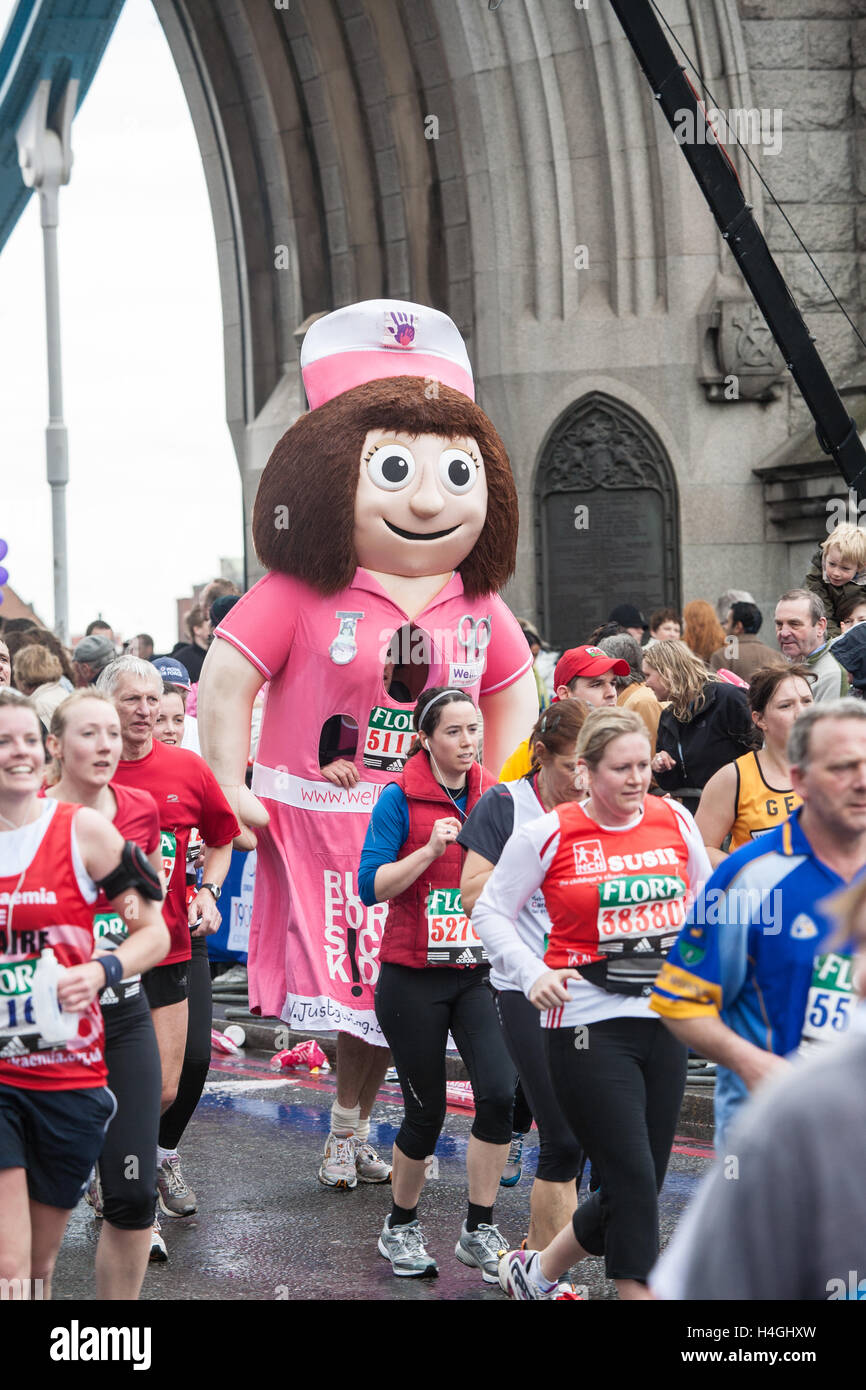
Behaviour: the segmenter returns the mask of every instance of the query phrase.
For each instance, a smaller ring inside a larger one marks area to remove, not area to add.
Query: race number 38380
[[[685,921],[686,911],[686,883],[676,875],[634,875],[606,880],[599,885],[599,907],[597,925],[600,940],[632,940],[639,936],[650,936],[678,931]]]

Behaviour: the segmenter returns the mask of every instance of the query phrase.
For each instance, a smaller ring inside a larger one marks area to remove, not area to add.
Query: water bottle
[[[81,1021],[81,1014],[66,1012],[58,1001],[57,988],[65,973],[65,968],[57,961],[53,949],[46,947],[42,952],[33,974],[32,985],[33,1015],[37,1029],[46,1042],[54,1044],[64,1043],[76,1037]]]

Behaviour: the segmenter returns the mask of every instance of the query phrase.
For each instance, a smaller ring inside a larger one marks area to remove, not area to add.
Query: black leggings
[[[211,1060],[212,1001],[211,982],[206,937],[193,937],[191,941],[192,954],[189,967],[188,1025],[184,1059],[175,1100],[161,1118],[159,1130],[159,1144],[163,1149],[176,1149],[202,1095]]]
[[[156,1152],[161,1090],[161,1067],[157,1043],[144,990],[135,999],[104,1007],[108,1083],[117,1100],[116,1114],[108,1129],[99,1162],[105,1220],[120,1230],[145,1230],[153,1224],[156,1186]]]
[[[565,1183],[579,1178],[584,1162],[583,1152],[560,1108],[551,1080],[545,1055],[539,1012],[520,991],[506,990],[496,993],[497,1010],[506,1046],[520,1076],[520,1082],[539,1130],[539,1152],[536,1176],[543,1181]]]
[[[521,1083],[519,1074],[515,1093],[513,1117],[513,1133],[524,1135],[531,1130],[533,1119],[532,1110]],[[516,1062],[512,1053],[512,1060]],[[506,1045],[508,1041],[506,1037]]]
[[[625,1017],[588,1024],[585,1028],[542,1029],[553,1088],[573,1132],[586,1150],[601,1185],[573,1214],[574,1236],[589,1254],[604,1255],[608,1278],[646,1281],[659,1252],[657,1195],[663,1184],[683,1095],[687,1066],[687,1050],[660,1021]]]
[[[383,962],[375,994],[376,1015],[390,1047],[403,1091],[405,1115],[395,1143],[409,1159],[422,1160],[433,1154],[446,1114],[446,1047],[449,1029],[469,1072],[476,1108],[471,1134],[487,1144],[510,1144],[516,1076],[499,1028],[487,968],[426,967],[414,968]]]

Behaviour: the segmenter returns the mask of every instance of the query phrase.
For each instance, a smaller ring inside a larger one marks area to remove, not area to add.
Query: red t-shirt
[[[201,757],[191,751],[154,741],[151,752],[139,760],[120,760],[112,785],[133,787],[149,792],[156,803],[159,819],[164,869],[171,874],[162,913],[171,935],[170,949],[162,964],[188,960],[192,952],[186,898],[186,853],[191,830],[197,826],[207,847],[220,847],[230,843],[240,832],[239,826],[211,770]]]
[[[111,788],[116,798],[117,806],[113,824],[124,840],[134,841],[148,857],[160,844],[160,822],[157,804],[150,791],[129,785],[116,785],[112,781]]]

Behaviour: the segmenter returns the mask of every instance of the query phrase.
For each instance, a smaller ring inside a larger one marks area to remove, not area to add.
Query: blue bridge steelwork
[[[0,44],[0,251],[4,246],[33,191],[24,184],[19,167],[16,132],[30,104],[40,81],[50,79],[52,86],[50,112],[70,79],[79,80],[77,109],[85,97],[123,5],[123,0],[19,0]]]

